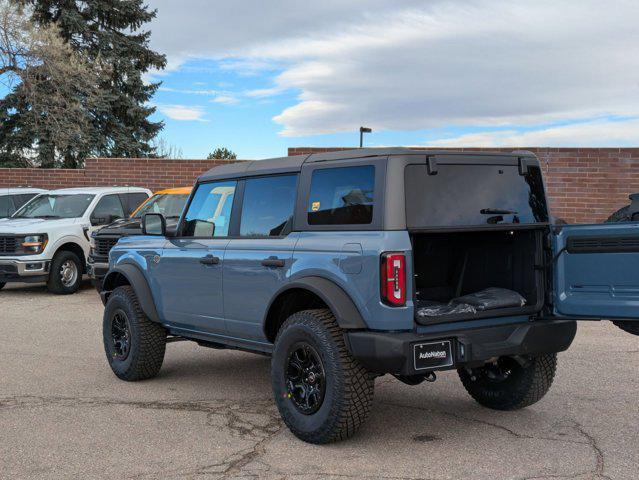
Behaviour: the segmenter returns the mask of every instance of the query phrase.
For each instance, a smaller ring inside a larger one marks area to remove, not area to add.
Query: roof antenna
[[[366,133],[371,133],[372,131],[372,129],[370,128],[361,126],[359,129],[360,135],[360,140],[359,147],[362,148],[363,148],[363,134]]]

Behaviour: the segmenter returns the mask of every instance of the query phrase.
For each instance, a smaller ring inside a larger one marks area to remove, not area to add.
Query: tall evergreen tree
[[[126,157],[150,156],[155,152],[150,142],[163,127],[163,122],[151,122],[148,117],[156,110],[147,103],[159,87],[159,83],[145,84],[142,78],[143,74],[151,69],[163,69],[166,63],[165,56],[150,49],[149,44],[150,32],[140,30],[157,15],[155,10],[149,10],[142,0],[18,0],[32,9],[32,20],[39,25],[54,24],[62,38],[78,53],[90,63],[96,65],[98,88],[103,96],[101,101],[88,106],[91,122],[91,132],[86,134],[93,139],[90,150],[69,148],[61,152],[54,138],[39,137],[30,139],[33,145],[37,145],[39,156],[47,155],[49,160],[41,162],[49,165],[52,154],[62,159],[64,165],[70,167],[79,166],[87,155]],[[28,104],[28,98],[20,98],[19,85],[12,93],[11,103],[18,105]],[[0,113],[19,115],[20,111],[0,100]]]

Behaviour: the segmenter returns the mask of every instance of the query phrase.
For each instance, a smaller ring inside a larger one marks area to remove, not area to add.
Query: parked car
[[[89,250],[89,239],[92,230],[129,215],[139,204],[150,196],[150,190],[134,187],[88,187],[54,190],[40,194],[21,208],[10,218],[0,223],[0,289],[8,282],[46,282],[50,291],[59,294],[73,293],[79,289]]]
[[[46,190],[35,188],[21,188],[0,188],[0,219],[8,218],[12,215],[21,207],[38,194],[46,191]]]
[[[158,191],[135,210],[129,217],[117,220],[111,224],[94,231],[91,235],[91,246],[87,264],[87,272],[97,289],[101,288],[102,280],[108,269],[108,253],[121,237],[141,234],[141,219],[145,213],[161,213],[166,221],[167,232],[174,231],[181,214],[191,191],[191,187],[182,187]]]
[[[123,237],[110,252],[109,270],[103,282],[103,338],[107,361],[117,377],[129,381],[151,378],[160,372],[167,340],[188,339],[208,347],[237,349],[270,355],[273,395],[284,422],[295,435],[306,442],[325,443],[350,437],[367,418],[372,404],[375,376],[389,374],[410,385],[435,380],[437,371],[456,369],[465,389],[480,405],[499,410],[516,410],[536,403],[548,392],[555,374],[558,353],[569,347],[576,333],[576,319],[638,319],[637,266],[639,262],[639,224],[553,225],[550,220],[540,166],[532,153],[428,152],[405,149],[360,149],[218,166],[199,177],[174,235],[167,235],[163,216],[149,213],[143,217],[143,236]],[[620,238],[634,239],[634,243],[619,243]]]

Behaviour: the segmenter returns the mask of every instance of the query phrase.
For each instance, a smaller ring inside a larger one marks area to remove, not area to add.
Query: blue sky
[[[180,150],[183,158],[203,158],[216,147],[229,147],[241,158],[263,158],[286,155],[288,146],[357,146],[360,125],[373,128],[366,140],[368,146],[523,147],[534,146],[639,147],[639,3],[635,0],[509,0],[324,0],[315,3],[296,0],[179,0],[148,0],[149,7],[157,10],[157,18],[142,28],[151,30],[151,47],[167,55],[167,69],[146,74],[146,80],[163,82],[151,103],[158,108],[153,117],[166,123],[160,139]]]
[[[494,0],[326,0],[318,2],[244,0],[237,2],[217,0],[149,0],[150,7],[157,9],[157,17],[150,25],[152,47],[168,55],[168,69],[148,75],[164,84],[152,102],[159,108],[155,118],[167,122],[161,138],[182,150],[184,157],[202,157],[217,146],[229,147],[242,158],[261,158],[284,155],[290,146],[357,146],[359,125],[373,128],[366,145],[523,147],[532,146],[639,146],[639,126],[639,2],[629,0],[597,1],[514,0],[508,3]]]

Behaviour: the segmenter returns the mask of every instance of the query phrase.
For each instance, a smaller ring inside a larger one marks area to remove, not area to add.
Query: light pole
[[[363,134],[366,133],[371,133],[372,131],[372,129],[370,128],[361,126],[359,130],[360,134],[360,142],[359,147],[362,148],[363,146]]]

